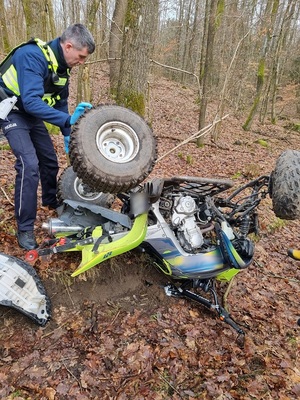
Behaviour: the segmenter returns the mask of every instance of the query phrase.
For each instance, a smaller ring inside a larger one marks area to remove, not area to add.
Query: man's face
[[[64,55],[65,60],[68,66],[71,68],[84,63],[86,59],[89,54],[87,48],[85,47],[80,50],[76,49],[71,42],[67,42],[62,44],[62,47]]]

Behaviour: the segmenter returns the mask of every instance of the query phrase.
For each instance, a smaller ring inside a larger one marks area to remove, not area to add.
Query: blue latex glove
[[[64,136],[64,143],[65,153],[68,154],[69,152],[69,148],[70,136]]]
[[[77,121],[84,113],[86,108],[92,109],[91,108],[93,107],[92,104],[86,102],[82,102],[78,104],[74,112],[71,117],[70,122],[71,125],[74,125]]]

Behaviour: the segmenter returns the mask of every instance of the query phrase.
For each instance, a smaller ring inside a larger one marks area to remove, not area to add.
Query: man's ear
[[[69,51],[73,46],[71,42],[65,42],[64,46],[66,51]]]

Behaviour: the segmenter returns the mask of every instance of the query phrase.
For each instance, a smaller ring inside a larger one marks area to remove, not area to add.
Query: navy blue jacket
[[[20,111],[24,111],[28,114],[47,122],[60,127],[61,131],[64,136],[70,135],[70,116],[68,112],[68,105],[67,101],[69,93],[69,88],[67,83],[60,95],[61,99],[52,108],[41,99],[44,95],[44,83],[49,75],[48,62],[40,48],[35,43],[29,43],[16,50],[12,57],[12,62],[17,72],[20,94],[16,105]],[[68,67],[64,58],[62,49],[58,38],[48,42],[58,61],[58,73],[65,73]],[[6,87],[2,79],[0,77],[0,84],[9,95],[13,95]]]

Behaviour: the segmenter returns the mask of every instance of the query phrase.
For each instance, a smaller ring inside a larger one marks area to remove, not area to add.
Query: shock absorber
[[[246,215],[241,221],[240,228],[239,226],[240,233],[240,237],[242,238],[246,238],[249,232],[250,226],[250,219],[249,215]]]

